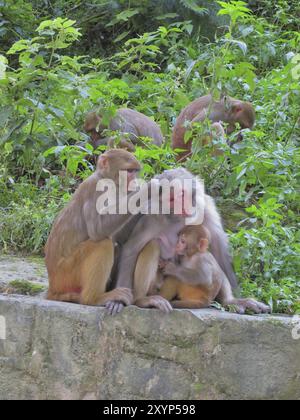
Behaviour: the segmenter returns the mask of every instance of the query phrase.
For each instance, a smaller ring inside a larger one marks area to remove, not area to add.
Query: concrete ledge
[[[216,399],[300,399],[300,341],[292,339],[292,331],[295,325],[291,318],[268,316],[257,317],[241,316],[210,310],[193,311],[177,310],[170,315],[164,315],[154,310],[142,310],[132,307],[128,308],[121,314],[113,318],[106,315],[104,309],[61,303],[43,301],[39,299],[0,295],[0,399]],[[5,334],[2,316],[6,319],[6,339],[2,336]]]

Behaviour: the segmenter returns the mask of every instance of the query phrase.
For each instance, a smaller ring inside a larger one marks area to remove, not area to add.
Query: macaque
[[[149,296],[149,292],[156,278],[160,258],[168,260],[173,258],[178,238],[178,234],[185,227],[186,214],[183,209],[181,214],[172,214],[166,215],[162,214],[154,215],[143,215],[139,220],[129,236],[127,242],[123,244],[120,259],[117,279],[116,283],[117,287],[125,287],[133,290],[135,304],[141,307],[153,307],[161,309],[165,311],[172,310],[170,303],[161,296],[157,295],[153,296]],[[228,244],[228,238],[223,228],[221,219],[216,207],[213,199],[206,194],[204,198],[205,203],[203,223],[210,233],[211,237],[211,251],[231,283],[232,287],[237,287],[237,282],[235,274],[233,270]],[[157,177],[158,180],[168,179],[170,181],[177,179],[183,180],[188,179],[194,180],[195,186],[198,181],[190,172],[182,168],[165,171],[162,175]],[[112,301],[107,304],[109,312],[113,314],[122,309],[122,304],[121,306]],[[182,191],[183,196],[186,192]]]
[[[197,226],[187,226],[180,232],[175,251],[176,263],[172,262],[165,262],[162,272],[166,277],[162,284],[158,294],[169,301],[173,308],[189,308],[194,309],[207,308],[211,305],[213,301],[218,300],[225,306],[231,305],[235,307],[237,312],[243,314],[248,308],[256,313],[265,313],[269,311],[269,307],[261,303],[251,299],[235,299],[232,294],[230,283],[214,257],[208,250],[210,242],[210,232],[202,225]]]
[[[89,178],[82,183],[67,206],[59,215],[53,227],[45,248],[47,269],[49,276],[49,289],[47,298],[51,300],[62,301],[91,305],[104,305],[113,299],[126,305],[132,304],[132,291],[127,288],[119,288],[111,291],[107,291],[114,260],[114,244],[112,238],[116,233],[132,220],[133,216],[129,214],[118,214],[114,215],[98,213],[96,204],[101,193],[96,190],[98,182],[102,179],[110,179],[115,183],[117,190],[119,186],[119,171],[126,171],[128,184],[135,179],[140,169],[140,165],[134,156],[125,150],[113,149],[101,155],[98,160],[96,172]]]
[[[183,159],[187,157],[191,154],[191,147],[192,139],[185,143],[185,133],[189,130],[188,123],[192,124],[198,122],[202,122],[208,119],[212,121],[212,123],[218,123],[218,130],[223,130],[222,122],[226,124],[226,133],[229,134],[233,133],[236,128],[236,124],[240,125],[241,129],[253,128],[255,121],[255,112],[252,104],[226,96],[222,97],[219,101],[215,101],[211,95],[206,95],[208,96],[201,97],[191,103],[185,108],[182,111],[178,117],[173,130],[172,141],[172,145],[173,149],[180,149],[185,150],[178,154],[178,159]],[[213,126],[212,128],[212,139],[213,137]]]
[[[101,145],[107,145],[111,148],[114,148],[115,140],[111,137],[105,137],[102,132],[106,129],[120,132],[120,137],[118,147],[126,149],[131,152],[135,150],[136,145],[143,145],[141,137],[147,137],[152,139],[154,145],[161,146],[164,141],[163,135],[159,126],[152,120],[143,114],[131,109],[123,108],[117,111],[115,116],[111,120],[108,126],[106,128],[102,123],[102,117],[95,112],[89,113],[86,117],[84,128],[91,138],[91,143],[95,149]]]

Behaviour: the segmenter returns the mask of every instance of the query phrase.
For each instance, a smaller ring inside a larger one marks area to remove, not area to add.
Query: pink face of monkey
[[[248,129],[246,128],[252,129],[254,125],[255,121],[255,112],[253,107],[250,103],[238,101],[234,103],[231,108],[227,117],[229,124],[227,128],[227,134],[232,134],[236,128],[236,124],[240,125],[241,129]]]
[[[183,189],[179,191],[177,189],[176,194],[172,189],[170,192],[170,210],[172,215],[175,211],[175,214],[180,216],[183,217],[189,217],[193,216],[195,209],[193,208],[192,191],[188,191],[183,188]]]
[[[185,255],[187,250],[187,242],[184,234],[180,234],[178,240],[175,250],[176,255],[181,256]]]
[[[185,256],[190,257],[198,253],[207,253],[209,245],[210,237],[208,230],[201,225],[196,226],[186,226],[179,235],[175,250],[176,256]]]

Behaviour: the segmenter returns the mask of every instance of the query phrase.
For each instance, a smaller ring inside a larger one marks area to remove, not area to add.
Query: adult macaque
[[[175,252],[177,263],[167,262],[163,269],[163,274],[167,276],[163,282],[159,292],[159,295],[170,301],[173,308],[186,308],[197,309],[209,307],[213,301],[218,300],[225,306],[231,305],[235,307],[238,313],[244,314],[247,308],[256,313],[264,313],[269,312],[269,307],[261,303],[251,299],[234,299],[229,281],[212,254],[208,250],[210,242],[210,236],[209,231],[202,225],[198,226],[186,226],[180,233]]]
[[[132,214],[102,215],[97,212],[97,201],[102,192],[97,192],[97,184],[102,179],[111,179],[119,189],[119,171],[126,171],[128,184],[136,178],[141,166],[134,156],[124,150],[113,149],[107,152],[99,157],[96,171],[92,176],[82,183],[67,206],[58,217],[54,225],[45,248],[46,254],[46,261],[49,277],[49,284],[48,299],[78,303],[89,305],[103,305],[112,299],[127,305],[132,304],[132,293],[130,289],[120,288],[107,292],[107,286],[109,281],[114,260],[114,249],[112,237],[132,219]]]
[[[129,151],[134,151],[137,144],[144,145],[140,139],[143,137],[147,137],[152,139],[154,144],[158,146],[162,146],[164,139],[160,127],[151,119],[139,112],[127,108],[123,108],[118,110],[107,126],[102,123],[102,117],[94,112],[89,113],[86,118],[84,126],[85,131],[90,135],[92,144],[95,149],[101,145],[108,145],[111,149],[114,145],[115,141],[112,137],[105,137],[102,132],[106,129],[119,132],[120,136],[118,147],[126,149]]]
[[[198,123],[208,119],[214,123],[218,123],[222,122],[227,124],[226,131],[227,134],[231,134],[235,129],[238,123],[242,129],[253,128],[255,121],[255,112],[253,107],[250,103],[242,101],[226,96],[222,97],[219,101],[215,101],[211,95],[206,95],[208,96],[201,97],[191,103],[185,108],[182,111],[177,119],[173,130],[172,141],[172,145],[173,149],[183,149],[184,151],[179,154],[178,158],[182,159],[190,155],[191,151],[191,147],[192,139],[185,143],[185,133],[192,128],[187,125],[198,122]],[[218,128],[223,127],[220,123]]]
[[[117,281],[117,287],[123,287],[133,289],[135,304],[141,307],[155,307],[166,311],[172,309],[170,304],[167,300],[160,296],[149,296],[149,292],[155,280],[160,258],[166,260],[173,259],[179,232],[184,228],[186,215],[184,211],[179,215],[172,212],[168,215],[145,215],[141,217],[132,232],[128,240],[123,246],[121,255]],[[210,233],[211,237],[211,251],[228,278],[233,287],[237,286],[236,278],[233,270],[228,247],[228,239],[226,234],[223,229],[221,219],[214,202],[212,198],[206,195],[204,198],[205,203],[203,223]],[[167,179],[171,182],[175,179],[183,180],[187,179],[194,180],[195,186],[198,181],[193,175],[183,168],[166,171],[157,178],[160,180]],[[122,308],[113,301],[108,304],[108,309],[111,314],[117,312]]]

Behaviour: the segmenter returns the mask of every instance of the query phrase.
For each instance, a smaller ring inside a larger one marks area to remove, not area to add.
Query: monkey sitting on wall
[[[86,117],[84,127],[85,131],[90,135],[92,147],[96,148],[102,145],[109,146],[111,149],[116,143],[114,137],[105,137],[103,131],[106,129],[119,132],[120,136],[118,147],[123,148],[131,152],[134,151],[137,144],[142,145],[144,144],[139,140],[144,137],[152,139],[153,145],[162,146],[164,138],[160,128],[155,122],[140,112],[127,108],[124,108],[117,110],[116,115],[112,118],[106,127],[103,123],[103,119],[101,115],[94,112],[89,113]]]
[[[203,204],[198,192],[202,185],[195,176],[184,168],[168,170],[155,178],[162,182],[166,180],[172,183],[175,179],[183,182],[181,192],[177,191],[176,196],[170,194],[170,214],[144,214],[133,228],[123,236],[129,238],[125,243],[119,240],[115,242],[122,243],[116,280],[117,287],[125,287],[133,290],[135,305],[144,308],[157,308],[165,311],[172,310],[169,301],[158,295],[151,294],[152,285],[156,282],[160,257],[170,261],[175,255],[175,249],[178,239],[178,235],[186,224],[187,213],[184,207],[184,197],[192,196],[195,201],[196,210],[194,215],[202,214]],[[232,287],[237,287],[237,281],[232,265],[227,236],[223,229],[222,222],[214,201],[211,197],[205,194],[204,199],[204,217],[203,224],[209,231],[211,235],[211,251],[229,280]],[[119,312],[123,308],[118,302],[110,301],[107,308],[111,314]],[[185,188],[184,183],[189,180],[193,183],[192,191]],[[182,208],[180,213],[174,215],[175,201]],[[160,196],[161,203],[163,207],[163,196]]]
[[[190,180],[193,186],[191,190],[185,187],[185,182],[182,183],[181,191],[177,191],[176,196],[172,191],[167,199],[169,203],[170,213],[150,214],[143,214],[130,229],[125,232],[121,229],[120,233],[123,239],[114,237],[115,242],[121,244],[121,250],[118,259],[118,267],[115,282],[117,288],[130,288],[133,293],[133,304],[143,308],[156,308],[166,312],[172,311],[172,307],[169,301],[151,290],[156,281],[160,258],[171,261],[175,256],[175,250],[179,234],[185,226],[187,217],[201,215],[204,203],[204,213],[203,224],[208,230],[211,236],[211,252],[228,281],[224,283],[218,297],[221,303],[232,304],[237,303],[240,307],[240,313],[249,309],[259,312],[269,310],[266,306],[248,299],[234,300],[232,289],[237,287],[237,281],[232,265],[227,236],[223,229],[222,222],[214,201],[211,197],[205,194],[203,203],[199,195],[199,180],[184,168],[179,168],[166,171],[155,178],[161,182],[165,180],[172,182],[176,180],[186,181]],[[110,314],[114,314],[120,312],[126,304],[115,299],[105,303]],[[190,209],[186,209],[184,205],[185,197],[195,198],[195,213],[189,214]],[[160,208],[162,208],[166,197],[160,196]],[[173,212],[179,203],[180,213]]]
[[[218,300],[224,306],[232,305],[236,308],[237,312],[243,314],[247,308],[256,313],[264,313],[269,311],[269,307],[261,303],[251,299],[235,299],[233,295],[231,286],[227,277],[220,267],[214,256],[208,251],[210,240],[210,232],[202,225],[197,226],[187,226],[180,232],[175,252],[177,263],[169,262],[165,263],[162,269],[163,273],[166,277],[162,285],[158,294],[168,300],[171,304],[173,308],[192,308],[194,309],[207,308],[211,305],[213,301]]]
[[[47,299],[52,300],[70,302],[88,305],[105,305],[108,301],[115,300],[129,306],[133,299],[131,289],[117,288],[108,292],[108,286],[115,257],[112,237],[122,228],[136,218],[131,213],[121,214],[99,214],[96,203],[104,192],[97,189],[98,182],[105,179],[113,181],[118,192],[120,187],[119,182],[119,171],[125,171],[128,185],[135,180],[140,169],[140,164],[134,156],[125,150],[114,149],[106,152],[100,156],[95,173],[81,184],[68,204],[57,217],[48,239],[45,250],[46,256],[46,264],[49,276],[49,287]],[[128,191],[128,200],[131,193]]]

